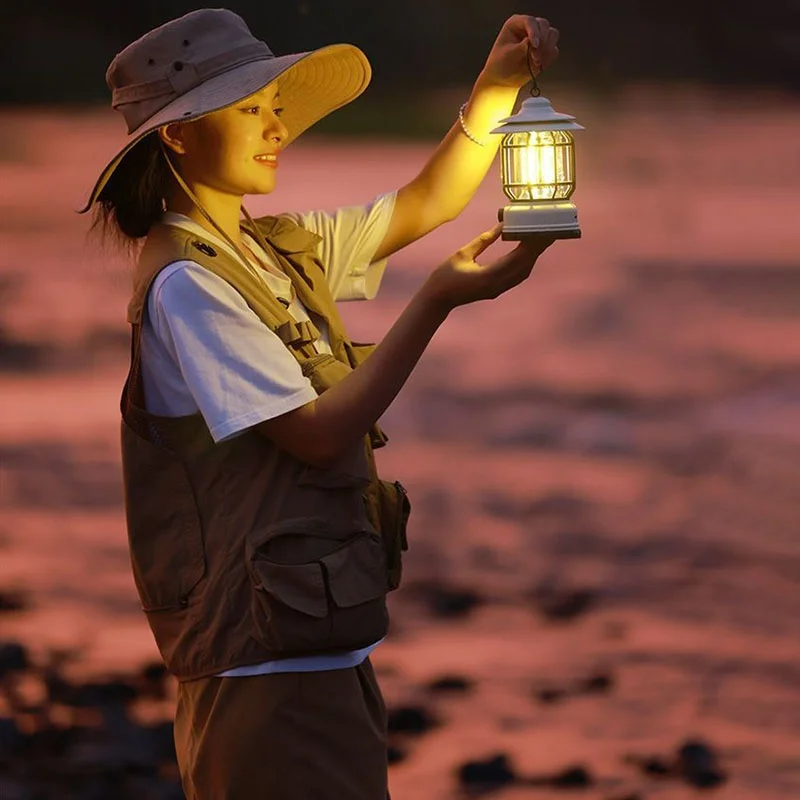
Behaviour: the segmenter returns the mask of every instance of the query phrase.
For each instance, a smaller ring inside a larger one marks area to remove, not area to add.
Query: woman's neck
[[[240,228],[240,223],[242,200],[242,196],[224,195],[209,190],[203,191],[204,187],[194,185],[191,189],[205,210],[219,227],[240,249],[243,245]],[[172,212],[183,214],[214,235],[219,237],[219,229],[213,225],[186,194],[181,191],[167,201],[166,210]]]

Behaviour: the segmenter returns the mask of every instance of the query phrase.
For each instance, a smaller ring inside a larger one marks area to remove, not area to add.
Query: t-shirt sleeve
[[[154,282],[148,301],[148,311],[154,331],[177,366],[216,443],[258,423],[290,411],[316,399],[317,395],[310,382],[303,374],[299,364],[279,338],[256,315],[237,291],[225,281],[194,262],[186,261],[163,280]]]
[[[343,207],[331,212],[319,211],[282,214],[304,228],[322,237],[318,254],[325,268],[327,282],[335,301],[373,299],[377,294],[388,259],[372,260],[388,229],[395,203],[396,191],[379,195],[367,205]]]

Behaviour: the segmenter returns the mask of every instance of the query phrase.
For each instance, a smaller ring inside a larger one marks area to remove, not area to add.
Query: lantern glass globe
[[[502,180],[504,193],[512,201],[542,201],[568,199],[575,190],[575,173],[574,140],[569,131],[559,130],[523,131],[507,134],[501,144],[502,162]]]

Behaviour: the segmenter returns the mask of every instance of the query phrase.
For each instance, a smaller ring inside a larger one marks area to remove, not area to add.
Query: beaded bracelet
[[[467,105],[466,101],[459,109],[459,118],[460,124],[465,135],[473,142],[478,145],[482,147],[487,146],[474,136],[468,129],[465,122],[463,113]]]

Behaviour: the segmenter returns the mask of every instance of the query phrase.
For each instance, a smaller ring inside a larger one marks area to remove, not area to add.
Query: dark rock
[[[144,728],[149,738],[152,756],[152,760],[156,763],[172,763],[176,761],[176,755],[174,741],[174,729],[172,721],[166,721]]]
[[[465,677],[454,675],[445,675],[428,683],[429,690],[436,692],[466,692],[472,689],[473,683],[471,680]]]
[[[160,700],[167,699],[166,683],[168,678],[168,673],[163,662],[152,662],[144,667],[139,674],[139,681],[141,685],[141,691],[143,695]]]
[[[401,762],[407,758],[407,751],[395,745],[388,746],[387,754],[388,764],[390,765]]]
[[[0,679],[9,673],[25,671],[30,667],[30,663],[27,651],[23,645],[12,641],[0,643]]]
[[[624,760],[628,763],[638,768],[644,775],[655,778],[665,778],[673,775],[674,771],[672,765],[662,758],[657,756],[649,756],[627,755]]]
[[[543,704],[554,704],[566,698],[567,693],[564,689],[553,687],[542,687],[534,690],[534,698],[539,702]]]
[[[718,766],[716,754],[709,745],[700,740],[688,740],[679,747],[677,753],[676,768],[686,782],[697,788],[706,789],[718,786],[727,780],[727,776]]]
[[[412,735],[418,735],[426,732],[438,724],[424,707],[416,706],[406,706],[391,710],[388,714],[388,732],[393,733],[400,733]]]
[[[548,588],[534,590],[532,597],[538,611],[545,619],[555,622],[564,622],[571,621],[583,615],[596,606],[598,599],[597,593],[589,589],[559,590]]]
[[[44,367],[53,348],[40,344],[22,341],[15,338],[4,329],[0,327],[0,372],[26,372],[38,370]]]
[[[7,757],[15,754],[21,749],[25,741],[25,735],[21,732],[13,719],[6,717],[0,717],[0,761]],[[4,797],[1,793],[0,797]]]
[[[72,705],[71,700],[75,688],[55,669],[47,669],[44,674],[43,679],[47,694],[47,698],[50,703],[56,703],[64,705]]]
[[[84,732],[83,728],[73,726],[68,728],[44,727],[31,733],[28,737],[25,746],[25,756],[31,760],[36,759],[49,760],[62,757],[74,743]]]
[[[673,771],[671,765],[665,760],[656,756],[643,759],[640,765],[643,773],[651,777],[666,777],[672,775]]]
[[[110,706],[126,706],[138,698],[138,688],[126,681],[121,679],[112,680],[102,682],[92,682],[73,686],[68,704],[73,707],[80,708],[96,708]]]
[[[428,597],[429,608],[434,615],[441,618],[453,618],[465,616],[475,607],[482,604],[483,600],[478,593],[470,589],[462,589],[433,586]]]
[[[499,754],[484,760],[466,762],[458,768],[458,777],[460,786],[472,794],[479,794],[486,793],[515,782],[517,778],[505,754]]]
[[[165,664],[162,662],[152,662],[142,667],[141,674],[145,680],[153,682],[165,680],[168,674]]]
[[[57,671],[50,669],[45,674],[44,680],[50,702],[63,704],[75,708],[98,708],[122,706],[128,705],[138,698],[139,690],[135,685],[123,679],[114,679],[98,682],[90,682],[83,684],[73,684],[61,676]]]
[[[562,789],[583,788],[587,788],[593,785],[594,781],[587,769],[582,766],[572,766],[559,773],[555,774],[548,780],[548,784],[554,788]]]
[[[14,591],[2,591],[0,594],[0,613],[5,612],[16,612],[24,610],[29,606],[23,593]]]
[[[615,682],[613,675],[607,672],[603,672],[597,671],[579,682],[578,687],[579,692],[590,694],[597,694],[608,693],[614,688]]]

